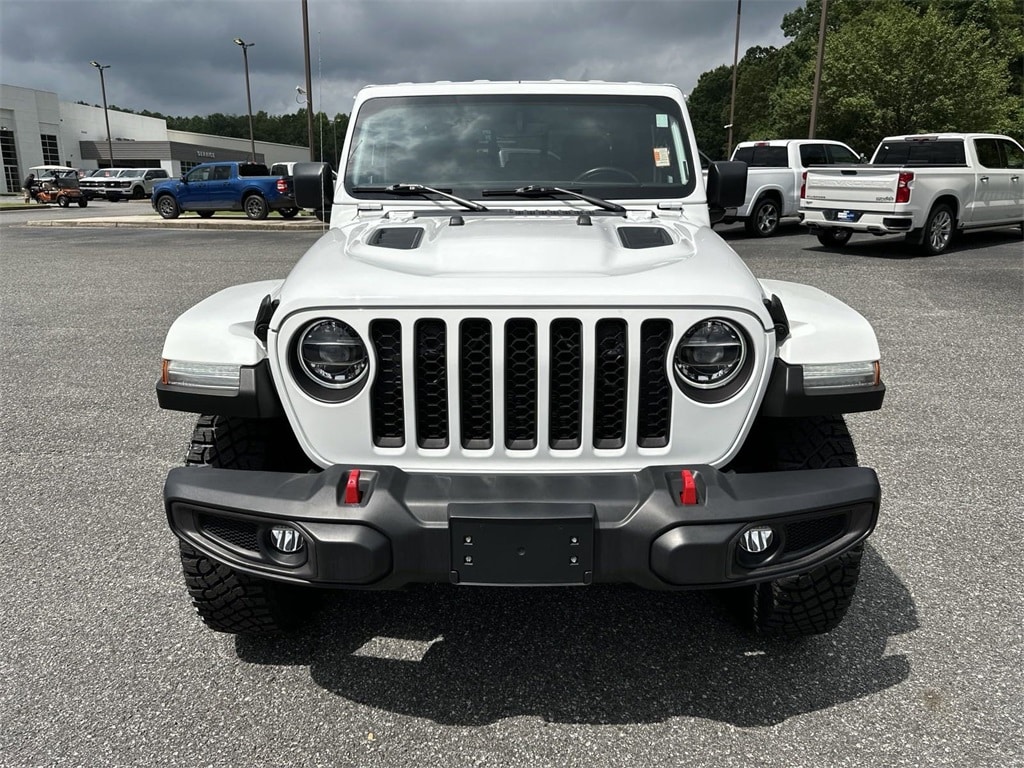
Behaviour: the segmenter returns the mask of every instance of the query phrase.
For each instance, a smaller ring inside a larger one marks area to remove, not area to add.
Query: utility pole
[[[821,5],[817,55],[810,118],[808,138],[815,139],[817,109],[823,64],[827,16],[827,6],[828,0],[821,0]]]
[[[99,70],[101,81],[101,87],[107,136],[109,163],[109,167],[114,168],[114,159],[113,155],[111,133],[109,125],[109,121],[107,103],[105,92],[105,84],[103,70],[110,67],[110,65],[102,65],[96,61],[90,61],[91,65]]]
[[[728,132],[727,143],[727,158],[731,156],[733,140],[733,134],[737,76],[739,36],[740,32],[741,4],[742,0],[737,0],[737,9],[735,30],[734,57],[732,76],[730,108],[729,119],[727,127]]]
[[[247,49],[254,46],[254,43],[246,43],[240,38],[235,38],[233,42],[242,48],[245,72],[248,115],[251,153],[249,162],[256,163],[256,157],[254,140],[253,121],[249,72],[247,57]]]
[[[313,106],[311,82],[310,54],[307,0],[302,0],[301,4],[302,8],[305,64],[305,73],[307,108],[307,125],[310,161],[315,161],[313,117]]]

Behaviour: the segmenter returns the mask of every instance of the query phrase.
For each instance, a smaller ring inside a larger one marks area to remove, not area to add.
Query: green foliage
[[[870,154],[883,135],[943,131],[989,131],[1024,137],[1024,6],[1017,0],[829,0],[825,57],[818,103],[816,135],[845,141],[859,151]],[[752,48],[739,60],[733,143],[749,139],[807,137],[808,132],[822,0],[807,0],[805,6],[785,15],[781,27],[790,42],[780,49]],[[724,145],[731,92],[731,66],[721,66],[702,76],[689,98],[691,116],[698,131],[698,145],[707,152]]]

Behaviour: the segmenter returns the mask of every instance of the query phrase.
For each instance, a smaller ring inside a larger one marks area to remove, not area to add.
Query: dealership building
[[[0,192],[17,193],[29,168],[40,165],[62,165],[82,169],[109,167],[142,167],[163,168],[174,178],[203,162],[250,159],[250,140],[170,130],[163,119],[107,110],[110,127],[109,142],[103,108],[61,101],[56,93],[2,84],[0,88],[0,161],[2,168]],[[265,163],[309,161],[308,147],[255,141],[255,162]]]

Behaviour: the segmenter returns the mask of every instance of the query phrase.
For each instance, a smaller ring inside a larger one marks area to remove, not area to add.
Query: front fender
[[[880,352],[876,336],[869,322],[859,313],[838,299],[814,287],[790,282],[763,279],[759,281],[768,295],[776,294],[782,302],[789,321],[790,334],[777,349],[777,357],[790,364],[818,364],[880,360]]]
[[[189,309],[176,319],[167,334],[162,353],[163,359],[199,362],[237,364],[243,366],[255,365],[266,357],[265,349],[253,332],[255,319],[262,300],[268,294],[277,295],[283,280],[269,280],[229,287],[205,299]]]

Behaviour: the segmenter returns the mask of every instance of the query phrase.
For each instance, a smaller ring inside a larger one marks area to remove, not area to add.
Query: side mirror
[[[725,217],[726,208],[736,208],[742,206],[746,197],[747,172],[748,168],[746,163],[741,161],[714,161],[709,165],[706,188],[707,202],[713,224]]]
[[[187,173],[183,173],[180,178],[180,182],[187,184],[188,182]]]
[[[293,190],[296,206],[319,211],[328,211],[333,204],[334,196],[334,189],[331,169],[327,163],[304,162],[298,163],[294,166],[292,178]]]

